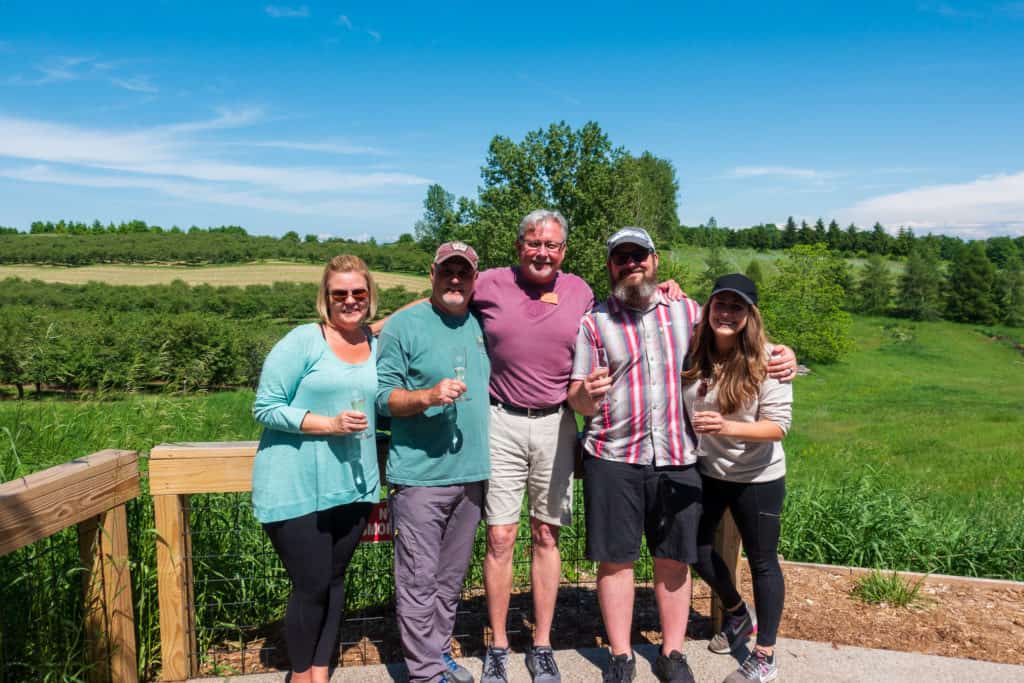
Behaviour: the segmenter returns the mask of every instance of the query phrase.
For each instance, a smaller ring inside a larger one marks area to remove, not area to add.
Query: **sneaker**
[[[769,657],[755,648],[748,656],[737,671],[733,672],[725,679],[724,683],[765,683],[776,680],[778,676],[778,671],[774,654]]]
[[[472,675],[468,670],[457,663],[449,653],[443,653],[443,662],[447,670],[444,675],[446,683],[474,683],[474,679]]]
[[[740,645],[747,642],[751,635],[756,634],[756,624],[753,619],[751,609],[747,608],[742,616],[726,616],[721,631],[713,636],[707,649],[718,654],[728,654]]]
[[[669,655],[659,654],[654,666],[654,672],[658,679],[664,683],[695,683],[695,679],[684,654],[674,650]]]
[[[610,657],[608,666],[603,675],[603,683],[628,683],[634,680],[636,673],[635,657],[630,655],[623,654],[621,655],[614,655]]]
[[[526,665],[535,683],[560,683],[561,679],[552,648],[547,646],[535,646],[526,653]]]
[[[509,649],[505,648],[489,647],[486,652],[482,671],[481,683],[508,683],[507,665],[509,656]]]

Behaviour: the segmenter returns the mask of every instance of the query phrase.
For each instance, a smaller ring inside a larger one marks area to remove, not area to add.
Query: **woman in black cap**
[[[792,385],[768,377],[766,365],[770,349],[757,305],[758,297],[755,283],[739,273],[719,277],[696,331],[683,375],[684,401],[691,425],[699,440],[697,451],[703,486],[703,515],[698,532],[698,571],[720,598],[728,611],[722,631],[714,636],[708,649],[725,655],[745,643],[751,634],[757,633],[756,646],[738,670],[726,678],[726,683],[765,682],[778,678],[774,647],[784,602],[784,583],[777,557],[781,513],[785,491],[785,462],[781,441],[791,424]],[[712,547],[714,533],[726,509],[730,510],[740,532],[752,574],[757,626],[733,583],[725,564]]]

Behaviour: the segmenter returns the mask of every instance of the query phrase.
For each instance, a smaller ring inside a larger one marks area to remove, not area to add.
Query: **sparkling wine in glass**
[[[351,393],[351,410],[366,414],[366,401],[364,393],[358,389],[353,389]],[[366,439],[372,436],[369,429],[366,429],[355,435],[357,439]]]
[[[595,364],[594,370],[603,370],[603,373],[599,373],[599,376],[607,376],[610,372],[610,366],[606,349],[602,346],[595,349],[595,356],[594,360]],[[601,400],[598,405],[603,405],[608,399],[607,393]]]
[[[454,378],[459,381],[465,383],[465,376],[467,360],[467,355],[464,347],[455,347],[452,351],[452,361],[454,374]],[[471,400],[465,393],[454,400],[459,402]]]

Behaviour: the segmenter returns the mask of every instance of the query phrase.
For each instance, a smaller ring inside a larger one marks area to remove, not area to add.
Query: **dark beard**
[[[636,284],[631,284],[621,281],[614,286],[613,291],[613,296],[628,307],[639,310],[646,309],[650,303],[656,290],[655,276],[648,277],[646,275],[643,280]]]

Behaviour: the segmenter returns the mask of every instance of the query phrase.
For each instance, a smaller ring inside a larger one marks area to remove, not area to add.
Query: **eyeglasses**
[[[367,300],[369,296],[368,290],[363,288],[349,290],[339,289],[329,291],[330,300],[334,303],[344,303],[351,296],[355,301],[360,302]]]
[[[566,243],[565,241],[558,242],[535,240],[525,240],[523,243],[527,248],[533,251],[539,251],[543,247],[548,251],[554,252],[560,250],[565,247]]]
[[[632,261],[638,263],[643,263],[651,255],[651,251],[638,249],[639,250],[617,250],[611,254],[610,259],[615,266],[623,266]]]

